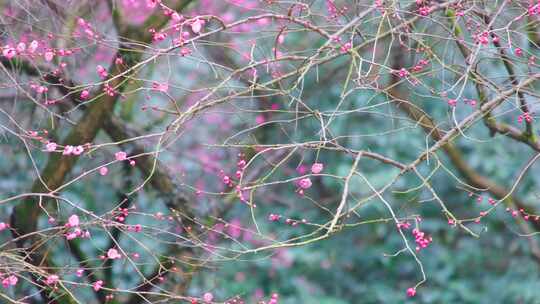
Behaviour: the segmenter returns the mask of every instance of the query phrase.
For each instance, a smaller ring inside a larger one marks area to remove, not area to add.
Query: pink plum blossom
[[[298,186],[302,189],[307,189],[311,187],[312,186],[312,182],[311,182],[310,178],[303,178],[298,182]]]
[[[127,153],[122,151],[120,151],[115,153],[115,159],[118,161],[122,161],[127,159]]]
[[[110,248],[107,253],[107,257],[110,259],[120,259],[122,257],[116,249],[112,248]]]
[[[312,163],[311,172],[314,174],[318,174],[323,171],[324,165],[321,163],[314,163],[313,165]]]
[[[45,150],[48,152],[54,152],[56,150],[57,146],[57,144],[53,142],[48,142],[46,145]]]
[[[80,223],[79,218],[76,214],[74,214],[70,216],[68,220],[67,226],[70,227],[75,228],[73,227],[78,227]]]

